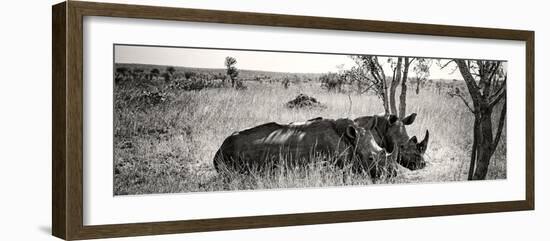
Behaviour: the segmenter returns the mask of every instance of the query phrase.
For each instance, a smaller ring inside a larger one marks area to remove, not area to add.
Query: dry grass
[[[333,93],[322,90],[318,82],[308,82],[285,89],[279,84],[247,82],[248,90],[236,90],[228,88],[206,89],[199,91],[159,90],[153,86],[137,88],[132,85],[117,85],[115,89],[115,134],[114,139],[115,195],[134,194],[233,190],[283,188],[296,188],[372,184],[370,178],[361,174],[344,178],[341,170],[329,167],[315,166],[294,170],[288,170],[268,176],[236,176],[226,183],[214,170],[212,160],[215,153],[225,138],[233,132],[268,122],[286,123],[306,120],[320,116],[324,118],[353,118],[382,112],[380,101],[374,96]],[[408,113],[418,113],[415,123],[408,127],[408,133],[423,138],[426,128],[431,132],[427,153],[428,166],[424,169],[412,172],[401,167],[398,177],[385,180],[381,182],[400,183],[438,182],[466,180],[472,137],[473,116],[458,99],[424,90],[419,95],[409,92],[408,101]],[[506,179],[506,165],[505,136],[503,136],[489,168],[488,179]],[[314,97],[327,107],[323,109],[288,109],[283,105],[300,93]],[[144,90],[161,93],[162,97],[140,98]]]

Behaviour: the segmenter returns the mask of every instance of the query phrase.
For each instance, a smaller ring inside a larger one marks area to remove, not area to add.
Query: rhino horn
[[[423,154],[426,151],[429,139],[429,132],[427,129],[426,132],[424,139],[418,144],[418,148]]]

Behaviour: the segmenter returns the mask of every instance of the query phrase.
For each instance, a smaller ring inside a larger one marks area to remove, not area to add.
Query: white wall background
[[[59,1],[6,1],[0,10],[0,29],[2,33],[0,49],[0,144],[0,240],[57,240],[49,234],[51,229],[51,71],[51,5]],[[294,0],[262,1],[243,0],[221,1],[210,0],[194,1],[161,1],[131,0],[115,2],[145,3],[195,8],[247,11],[397,21],[536,30],[536,108],[537,150],[548,146],[544,136],[550,133],[545,121],[550,114],[544,105],[550,98],[544,91],[550,87],[544,67],[550,65],[547,55],[550,51],[550,30],[546,22],[550,21],[547,4],[543,1],[524,0],[511,2],[497,1],[475,1],[465,0],[454,2],[420,0],[416,1],[399,0],[374,2],[343,0],[336,1]],[[539,151],[536,156],[536,210],[529,212],[503,213],[429,218],[276,228],[130,238],[121,240],[186,240],[190,241],[211,240],[386,240],[524,240],[546,240],[550,237],[548,227],[550,221],[549,176],[545,175],[550,166],[546,157]]]

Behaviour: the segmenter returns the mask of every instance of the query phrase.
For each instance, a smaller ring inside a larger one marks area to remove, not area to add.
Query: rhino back
[[[286,161],[291,161],[310,162],[312,156],[317,155],[333,156],[341,153],[345,153],[348,145],[345,141],[342,141],[342,136],[337,129],[334,120],[318,120],[301,124],[280,125],[275,123],[270,123],[259,126],[236,133],[228,137],[222,145],[219,152],[224,153],[224,158],[226,162],[244,161],[249,165],[262,165],[266,162],[278,161],[282,159]]]

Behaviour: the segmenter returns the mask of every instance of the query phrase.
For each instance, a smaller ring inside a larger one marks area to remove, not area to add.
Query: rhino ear
[[[352,125],[349,125],[346,129],[346,133],[345,131],[346,136],[352,140],[356,140],[358,133],[356,132],[358,132],[356,128]]]
[[[392,125],[398,120],[398,117],[395,115],[390,115],[388,118],[388,120],[391,126]]]
[[[412,114],[402,120],[402,121],[404,125],[408,125],[412,124],[415,120],[417,114],[416,113],[412,113]]]
[[[413,136],[409,141],[415,144],[419,143],[418,142],[417,137],[415,136]]]

